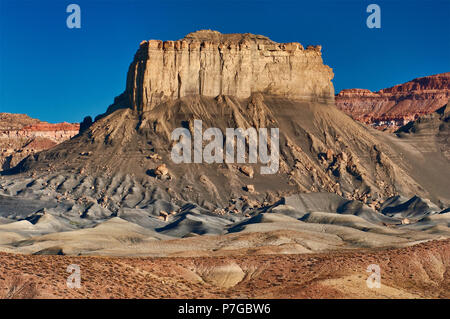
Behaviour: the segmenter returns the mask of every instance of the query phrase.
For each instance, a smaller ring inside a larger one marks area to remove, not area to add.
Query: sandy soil
[[[428,242],[405,248],[370,250],[354,250],[350,251],[318,254],[268,255],[187,258],[183,257],[147,258],[43,256],[0,253],[0,296],[4,296],[11,285],[12,279],[19,276],[36,287],[36,297],[41,298],[450,298],[450,240]],[[69,264],[78,264],[81,270],[81,288],[68,288],[66,282],[69,273],[65,270]],[[366,281],[370,274],[366,268],[371,264],[378,264],[381,270],[381,288],[367,288]]]

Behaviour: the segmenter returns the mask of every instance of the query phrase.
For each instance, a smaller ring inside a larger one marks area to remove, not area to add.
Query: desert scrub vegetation
[[[6,288],[4,292],[0,294],[0,299],[33,299],[38,297],[39,293],[37,288],[36,283],[28,279],[23,276],[16,275],[6,281]]]

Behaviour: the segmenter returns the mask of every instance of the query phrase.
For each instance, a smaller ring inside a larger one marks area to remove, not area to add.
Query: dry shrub
[[[7,286],[7,290],[3,298],[6,299],[33,299],[38,297],[39,293],[35,283],[23,277],[24,276],[15,275],[8,281]]]

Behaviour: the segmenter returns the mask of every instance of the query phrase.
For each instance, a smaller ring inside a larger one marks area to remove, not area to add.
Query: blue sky
[[[321,44],[325,63],[334,69],[334,82],[336,93],[345,88],[363,88],[377,90],[423,76],[450,71],[450,0],[372,1],[356,0],[337,1],[325,0],[312,1],[262,0],[181,1],[107,0],[33,0],[0,0],[0,112],[24,113],[49,122],[79,122],[87,115],[94,116],[103,112],[124,89],[127,69],[140,42],[145,39],[177,40],[193,30],[212,29],[225,33],[244,32],[263,34],[278,42],[299,42],[304,45]],[[76,2],[81,8],[81,29],[68,29],[66,25],[66,6]],[[366,7],[373,2],[381,7],[381,29],[368,29]]]

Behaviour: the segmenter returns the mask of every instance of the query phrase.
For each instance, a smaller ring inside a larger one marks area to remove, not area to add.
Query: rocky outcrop
[[[24,158],[39,151],[48,149],[78,134],[79,130],[79,124],[65,123],[61,123],[53,124],[44,122],[31,118],[24,114],[18,114],[0,113],[0,170],[8,169],[13,167]]]
[[[415,79],[409,82],[375,92],[364,89],[350,89],[342,90],[335,98],[337,107],[358,121],[371,125],[379,129],[386,129],[393,131],[422,115],[432,113],[446,104],[450,96],[450,72],[439,74]]]
[[[264,36],[249,34],[222,34],[216,31],[204,30],[188,34],[185,38],[177,41],[164,41],[156,40],[142,41],[128,72],[126,88],[125,92],[115,100],[109,111],[122,107],[129,107],[139,112],[150,110],[163,101],[191,95],[199,95],[207,97],[215,97],[221,95],[227,95],[239,98],[248,98],[253,93],[258,92],[291,98],[323,98],[333,100],[334,89],[331,81],[333,73],[331,68],[323,64],[321,53],[321,46],[308,46],[305,50],[300,43],[277,43]]]

